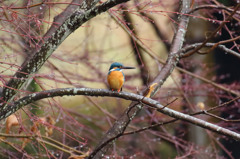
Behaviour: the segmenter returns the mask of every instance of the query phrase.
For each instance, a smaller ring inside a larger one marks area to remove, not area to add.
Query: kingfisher
[[[109,69],[109,70],[108,74],[107,79],[110,89],[110,90],[115,91],[116,91],[120,92],[122,89],[123,84],[125,80],[125,77],[123,71],[122,73],[122,69],[135,69],[135,67],[131,67],[123,66],[123,64],[117,62],[113,62],[115,63],[112,63]]]

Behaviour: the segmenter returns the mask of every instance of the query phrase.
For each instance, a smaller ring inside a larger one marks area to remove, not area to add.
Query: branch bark
[[[234,9],[234,10],[226,19],[226,20],[219,25],[218,28],[213,31],[208,38],[205,39],[203,43],[199,46],[195,48],[195,49],[188,53],[189,56],[195,53],[196,52],[197,52],[203,47],[204,47],[207,42],[212,39],[223,26],[229,21],[238,10],[240,7],[240,2]]]
[[[240,59],[240,54],[235,51],[228,48],[224,45],[217,45],[217,43],[206,43],[205,46],[208,47],[212,47],[220,49],[226,52],[227,53],[231,54],[231,55],[235,56]],[[181,58],[187,57],[189,56],[184,55],[188,53],[187,52],[198,47],[202,45],[202,43],[194,43],[196,44],[192,44],[183,48],[180,50],[181,54]]]
[[[82,5],[70,16],[66,19],[62,25],[46,40],[39,50],[38,50],[34,53],[32,57],[31,57],[23,63],[21,67],[16,73],[14,76],[8,83],[4,88],[2,95],[2,100],[1,109],[3,110],[7,109],[7,104],[16,94],[22,87],[30,77],[30,75],[34,73],[40,69],[45,62],[62,42],[73,32],[78,28],[84,23],[99,14],[106,11],[110,8],[113,7],[118,4],[128,1],[129,0],[109,0],[97,6],[93,6],[100,0],[93,0],[89,1],[83,1]]]
[[[116,16],[115,16],[111,13],[109,13],[110,15],[124,30],[126,32],[130,35],[141,48],[142,49],[151,57],[154,59],[155,59],[161,63],[161,64],[165,64],[165,62],[154,54],[155,53],[142,42],[142,41],[129,31],[128,30],[117,18]],[[225,91],[234,95],[239,96],[240,94],[239,92],[232,90],[226,87],[216,83],[212,81],[186,70],[179,67],[176,67],[176,71],[177,70],[184,73],[189,75],[200,80],[213,86],[218,89]],[[190,46],[187,46],[178,51],[183,53],[180,54],[181,58],[182,58],[183,55],[185,57],[186,52],[184,51],[189,51],[189,50],[194,49],[203,44],[201,43],[197,44],[199,46],[194,46],[196,44],[193,44]],[[238,53],[232,50],[228,49],[223,45],[217,45],[217,48],[225,50],[227,52],[232,52],[231,54],[235,55],[238,54]],[[207,44],[211,44],[212,43],[208,43],[204,46],[210,46]],[[192,49],[191,46],[192,46],[194,47]],[[189,49],[187,48],[189,47]]]
[[[0,120],[12,114],[8,112],[14,112],[26,105],[41,99],[57,97],[58,96],[67,96],[65,95],[71,96],[75,95],[94,96],[101,96],[116,97],[128,100],[134,101],[137,103],[142,103],[154,108],[157,108],[157,112],[158,111],[169,116],[174,118],[177,119],[183,120],[193,124],[210,130],[219,134],[225,135],[240,141],[240,134],[213,124],[189,115],[173,110],[162,105],[157,101],[143,96],[132,93],[126,92],[122,92],[112,91],[104,89],[82,88],[58,88],[60,89],[56,89],[44,91],[39,92],[28,95],[20,99],[19,100],[7,105],[7,110],[4,111],[6,112],[1,112],[0,116]],[[132,120],[132,118],[129,119]]]
[[[180,1],[180,8],[179,21],[177,31],[173,39],[173,40],[166,64],[163,67],[159,74],[152,83],[151,85],[155,83],[157,83],[157,85],[152,92],[150,96],[151,97],[154,95],[163,84],[169,76],[175,67],[178,62],[180,57],[180,53],[178,52],[182,47],[188,24],[189,18],[190,17],[183,14],[187,13],[190,7],[190,0],[183,0],[185,1]],[[143,106],[141,103],[133,102],[132,102],[129,107],[125,111],[122,116],[118,119],[105,135],[103,137],[90,155],[89,158],[101,158],[107,151],[112,145],[112,142],[105,144],[108,140],[113,138],[117,136],[121,136],[124,132],[126,128],[133,118],[141,111]]]

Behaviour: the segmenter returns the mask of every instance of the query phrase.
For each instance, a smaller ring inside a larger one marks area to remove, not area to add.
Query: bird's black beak
[[[135,67],[122,66],[122,69],[135,69]]]

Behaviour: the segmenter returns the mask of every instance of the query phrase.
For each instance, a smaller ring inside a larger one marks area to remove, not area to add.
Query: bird
[[[122,87],[125,81],[125,77],[123,71],[122,73],[122,69],[135,69],[135,67],[131,67],[125,66],[122,64],[117,62],[113,62],[115,63],[112,63],[109,69],[109,70],[108,74],[107,79],[109,86],[110,90],[120,92],[122,89]]]

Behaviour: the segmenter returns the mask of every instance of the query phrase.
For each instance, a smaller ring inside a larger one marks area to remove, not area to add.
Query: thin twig
[[[238,4],[235,8],[233,12],[227,17],[225,21],[220,24],[217,29],[215,29],[207,39],[199,46],[190,52],[185,56],[189,56],[197,52],[203,47],[204,47],[206,43],[214,37],[221,28],[222,30],[222,28],[232,17],[238,10],[239,6],[240,8],[240,3],[238,3]]]
[[[30,135],[24,135],[14,134],[10,134],[0,133],[1,138],[2,137],[9,138],[27,138],[32,140],[35,139],[38,141],[45,143],[60,150],[64,150],[62,151],[69,153],[75,152],[79,154],[86,154],[83,152],[79,151],[64,144],[58,141],[46,136]],[[46,139],[50,141],[51,141],[51,143],[45,140],[42,139]],[[69,150],[64,149],[60,147],[64,147],[68,149]]]
[[[234,40],[230,39],[229,40],[221,41],[217,43],[207,43],[206,42],[205,47],[211,47],[211,51],[216,48],[220,49],[238,58],[240,58],[240,54],[235,51],[232,50],[228,48],[224,45],[221,45],[221,43],[227,43],[225,42],[235,41],[237,39],[239,39],[240,37],[236,37],[235,39],[234,37]],[[188,53],[188,51],[189,51],[196,48],[201,45],[203,44],[201,43],[196,43],[189,45],[184,47],[184,48],[180,50],[181,54],[181,58],[184,58],[190,56]],[[202,54],[202,52],[200,50],[196,53]]]
[[[108,11],[109,15],[122,27],[124,31],[130,35],[141,48],[142,49],[151,57],[155,60],[156,60],[162,64],[165,64],[165,62],[157,56],[154,53],[151,49],[152,48],[147,47],[143,42],[130,31],[128,29],[113,13]],[[240,94],[239,92],[232,90],[214,82],[198,75],[184,69],[179,67],[174,67],[179,71],[185,73],[191,76],[209,84],[221,90],[223,90],[237,96],[239,96]],[[192,49],[194,49],[202,45],[204,43],[195,43],[197,44],[193,44],[190,46],[185,47],[178,51],[181,52],[181,56]],[[240,55],[236,52],[232,50],[227,48],[223,45],[218,45],[218,49],[219,48],[235,56],[239,57]],[[206,46],[211,46],[215,45],[215,43],[206,43]]]
[[[127,135],[134,134],[147,130],[152,129],[152,128],[164,125],[171,123],[172,123],[178,120],[179,119],[172,119],[174,120],[170,120],[165,122],[157,123],[153,125],[148,126],[137,130],[126,132],[122,135]],[[189,115],[193,116],[203,114],[206,112],[208,113],[209,112],[222,107],[226,106],[231,103],[239,99],[240,99],[240,97],[236,97],[238,98],[235,98],[229,101],[216,106],[211,108],[207,110],[197,112],[189,114]],[[238,121],[233,121],[236,122],[240,122]],[[223,121],[227,121],[226,119]]]
[[[192,13],[201,9],[207,9],[211,8],[216,9],[221,9],[222,11],[222,9],[226,10],[230,12],[233,12],[234,10],[228,7],[221,5],[223,6],[213,5],[201,5],[189,11],[188,14],[192,14]],[[236,11],[237,14],[240,14],[240,11]]]

